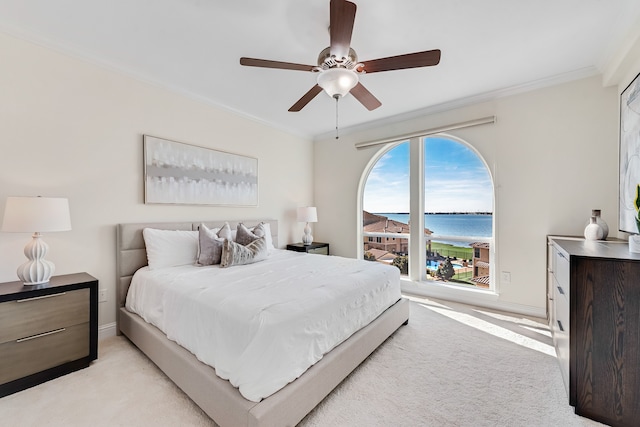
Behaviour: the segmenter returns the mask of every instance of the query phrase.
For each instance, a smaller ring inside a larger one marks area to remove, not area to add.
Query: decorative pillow
[[[199,239],[198,264],[203,266],[210,265],[219,264],[220,262],[222,252],[222,248],[225,238],[219,237],[222,229],[208,229],[205,224],[200,224],[199,229]]]
[[[251,228],[244,228],[256,236],[255,237],[251,236],[254,239],[258,237],[265,237],[266,243],[269,251],[276,248],[274,246],[269,223],[262,222],[257,225]],[[237,236],[238,234],[236,230],[234,236],[234,241],[238,242]]]
[[[182,265],[194,264],[196,262],[198,249],[198,231],[176,230],[167,230],[148,228],[143,228],[143,236],[145,243],[149,270]]]
[[[253,232],[246,227],[243,223],[238,223],[237,230],[235,238],[235,242],[245,246],[252,242],[260,237],[264,236],[264,230],[262,230],[262,235],[255,233],[255,229],[258,227],[254,227]]]
[[[242,265],[254,263],[266,259],[268,254],[265,237],[262,237],[257,239],[245,246],[227,239],[225,239],[223,246],[220,266],[224,268],[236,265]]]

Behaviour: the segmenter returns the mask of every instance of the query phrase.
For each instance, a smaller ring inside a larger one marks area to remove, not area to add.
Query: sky
[[[487,168],[478,155],[463,143],[440,137],[426,138],[425,155],[425,212],[493,212],[493,185]],[[409,143],[405,142],[388,151],[376,164],[370,173],[365,186],[363,206],[365,210],[374,213],[409,212]]]

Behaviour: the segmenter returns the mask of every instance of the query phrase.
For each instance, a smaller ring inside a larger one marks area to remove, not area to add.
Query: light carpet
[[[298,425],[305,427],[340,426],[599,426],[602,425],[574,414],[567,397],[554,353],[548,327],[545,322],[447,302],[413,298],[409,325],[402,327],[346,379]],[[88,368],[0,399],[0,425],[17,426],[216,426],[205,414],[124,337],[112,337],[99,342],[99,359]]]

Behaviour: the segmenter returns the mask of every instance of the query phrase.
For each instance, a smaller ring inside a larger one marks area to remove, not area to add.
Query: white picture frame
[[[144,157],[144,204],[177,204],[231,206],[258,206],[258,160],[254,158],[165,139],[149,135],[143,135]]]

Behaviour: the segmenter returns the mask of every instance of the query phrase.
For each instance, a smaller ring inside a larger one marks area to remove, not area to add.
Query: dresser
[[[329,244],[320,242],[312,242],[311,244],[305,245],[302,243],[288,244],[286,248],[287,250],[310,253],[316,254],[329,255]]]
[[[86,367],[97,358],[98,288],[98,280],[85,272],[67,275],[53,276],[48,284],[39,286],[23,286],[22,282],[0,283],[0,397],[25,389],[76,370]]]
[[[615,241],[587,241],[583,239],[549,236],[548,241],[548,265],[547,290],[549,321],[558,360],[570,403],[577,414],[614,426],[630,427],[639,425],[640,421],[640,254],[629,253],[627,242]]]

